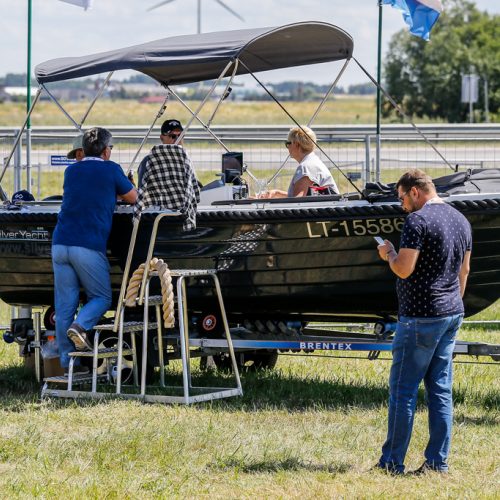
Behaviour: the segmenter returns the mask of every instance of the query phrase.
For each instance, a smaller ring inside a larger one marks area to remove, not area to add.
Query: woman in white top
[[[331,192],[339,193],[337,186],[330,172],[318,156],[314,152],[315,144],[317,140],[315,133],[309,128],[304,126],[291,129],[285,143],[291,157],[296,160],[299,164],[291,181],[288,191],[289,192],[277,189],[270,190],[260,194],[259,198],[273,198],[296,197],[307,196],[311,187],[316,187],[320,188],[329,187]]]

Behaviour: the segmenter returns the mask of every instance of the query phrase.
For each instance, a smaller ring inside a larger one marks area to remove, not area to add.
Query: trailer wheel
[[[255,350],[257,351],[247,351],[235,353],[238,369],[243,372],[254,372],[264,370],[272,370],[276,365],[278,358],[278,351]],[[229,353],[222,353],[213,356],[214,362],[218,370],[225,371],[232,371],[232,365]]]
[[[122,384],[127,384],[132,383],[133,373],[133,362],[132,355],[123,356],[122,365]],[[107,332],[100,335],[99,340],[99,349],[108,348],[117,348],[118,334],[113,332]],[[97,370],[98,375],[104,375],[107,373],[112,373],[114,368],[117,366],[117,358],[105,358],[103,359],[98,359]],[[124,336],[124,349],[129,349],[131,345],[130,336]],[[139,373],[140,375],[140,367],[138,367]]]
[[[205,336],[215,337],[224,332],[224,328],[222,319],[219,313],[215,313],[206,311],[202,313],[198,321],[198,330],[200,335]]]
[[[55,308],[52,304],[45,312],[43,318],[43,323],[46,330],[51,330],[51,331],[55,330]]]

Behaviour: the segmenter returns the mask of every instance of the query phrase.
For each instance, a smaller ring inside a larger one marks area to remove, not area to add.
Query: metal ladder
[[[142,304],[144,308],[144,313],[142,347],[142,368],[140,386],[140,397],[144,402],[178,403],[191,404],[197,402],[219,399],[234,396],[241,396],[243,393],[237,364],[221,291],[220,284],[215,270],[170,270],[171,277],[177,277],[177,314],[179,329],[179,341],[181,353],[182,373],[182,386],[165,386],[163,366],[163,347],[160,323],[161,319],[160,307],[162,302],[162,296],[150,296],[149,292],[151,280],[159,275],[155,272],[147,272],[147,266],[144,274],[146,278],[145,285],[137,299],[138,304]],[[192,385],[190,347],[195,344],[190,343],[187,300],[187,279],[197,277],[207,278],[212,281],[217,298],[224,327],[226,345],[230,355],[235,383],[235,387],[201,387]],[[154,324],[158,329],[158,347],[160,355],[160,387],[166,389],[182,389],[182,396],[147,393],[146,376],[146,370],[148,353],[149,315],[149,307],[155,305],[156,317],[156,324]],[[117,394],[120,394],[120,381],[122,356],[118,356],[118,363]],[[119,335],[118,346],[122,345]]]
[[[68,371],[68,376],[64,376],[48,377],[44,379],[44,383],[41,394],[42,398],[46,396],[57,397],[80,397],[103,398],[113,395],[110,391],[97,392],[97,382],[111,384],[115,374],[113,373],[112,365],[106,363],[106,373],[98,373],[98,361],[116,359],[119,354],[117,348],[99,348],[100,336],[101,332],[105,331],[109,331],[113,329],[113,324],[95,325],[94,346],[91,351],[77,351],[69,353],[70,359]],[[135,333],[142,330],[142,323],[134,323],[127,324],[123,330],[131,333],[131,348],[127,349],[121,349],[121,356],[131,355],[133,359],[132,364],[132,368],[135,385],[138,385]],[[90,375],[78,376],[74,375],[75,360],[78,358],[92,358],[92,371]],[[91,383],[91,391],[75,390],[73,386],[87,385]],[[66,389],[55,389],[50,386],[53,384],[58,385],[66,385]]]
[[[146,394],[147,353],[149,328],[157,328],[160,372],[160,386],[165,389],[163,349],[163,340],[161,328],[161,296],[149,296],[150,279],[157,277],[157,273],[150,270],[150,264],[156,240],[159,222],[165,217],[179,215],[174,212],[164,212],[156,216],[153,226],[148,249],[148,255],[137,305],[143,306],[143,322],[124,322],[125,307],[125,294],[137,237],[140,218],[134,219],[132,233],[115,318],[113,324],[99,325],[95,326],[94,347],[92,351],[82,351],[70,353],[71,358],[67,377],[52,377],[44,379],[44,385],[42,389],[42,396],[63,397],[104,398],[115,396],[125,398],[139,399],[148,402],[175,402],[187,404],[233,396],[242,395],[242,388],[218,278],[215,270],[170,270],[171,275],[177,278],[177,299],[180,343],[183,378],[183,396],[170,396],[154,394]],[[189,329],[187,314],[186,278],[197,276],[207,277],[213,281],[222,316],[227,344],[231,359],[236,383],[235,388],[211,388],[193,387],[191,381]],[[123,357],[132,354],[134,386],[138,386],[136,334],[142,331],[142,367],[139,394],[122,392],[122,379]],[[112,382],[112,373],[97,374],[98,359],[116,359],[116,388],[114,392],[97,390],[97,381]],[[73,376],[75,358],[92,358],[92,376]],[[117,348],[98,349],[100,331],[116,331],[118,335]],[[131,349],[124,349],[124,333],[131,333]],[[72,385],[79,385],[91,383],[91,391],[74,390]],[[149,322],[149,306],[155,305],[156,322]],[[50,384],[67,384],[66,389],[52,389]],[[204,391],[204,394],[190,395],[192,389]]]
[[[161,296],[150,296],[149,292],[151,279],[158,276],[156,272],[152,272],[150,267],[160,222],[166,217],[179,215],[174,212],[162,212],[155,217],[149,243],[145,268],[139,295],[136,301],[138,305],[143,307],[142,369],[141,373],[140,392],[141,399],[148,402],[175,402],[189,404],[195,402],[211,400],[234,396],[243,394],[238,368],[226,315],[221,289],[216,270],[170,270],[171,277],[177,277],[177,298],[178,318],[183,380],[183,396],[169,396],[154,394],[146,394],[146,382],[147,354],[149,322],[149,306],[155,305],[156,319],[156,326],[158,330],[158,344],[160,369],[160,386],[165,388],[163,354],[163,343],[160,324],[161,320]],[[189,326],[187,314],[187,304],[186,279],[191,277],[205,277],[211,279],[213,283],[221,312],[227,345],[231,359],[236,386],[232,388],[205,388],[193,386],[191,376]],[[115,328],[119,334],[118,347],[123,346],[123,332],[121,326],[123,322],[125,306],[125,295],[140,219],[134,220],[134,226],[129,248],[115,321]],[[119,354],[118,359],[117,381],[116,388],[117,394],[121,394],[121,363],[123,358]],[[193,395],[189,392],[193,389],[204,392],[204,394]]]

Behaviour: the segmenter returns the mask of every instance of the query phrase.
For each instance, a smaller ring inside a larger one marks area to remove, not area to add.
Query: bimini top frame
[[[106,86],[115,70],[132,69],[150,76],[164,86],[167,92],[166,98],[131,163],[132,168],[155,123],[164,112],[170,95],[174,96],[192,115],[178,141],[182,140],[192,122],[196,119],[224,149],[229,150],[211,130],[210,126],[221,103],[228,94],[232,80],[238,75],[250,74],[255,80],[283,110],[296,126],[301,127],[259,79],[255,76],[257,72],[297,66],[344,60],[343,66],[307,125],[311,125],[332,92],[352,58],[377,86],[375,81],[353,56],[353,40],[349,34],[332,24],[320,22],[301,22],[280,27],[239,30],[172,37],[121,49],[86,56],[54,59],[40,64],[34,69],[39,85],[38,91],[0,175],[0,183],[43,89],[80,132],[90,111]],[[79,123],[69,115],[46,87],[47,83],[100,74],[108,71],[108,76]],[[197,109],[193,110],[172,90],[173,85],[199,82],[214,79],[213,85]],[[225,76],[230,76],[224,93],[207,123],[201,120],[199,113],[212,95],[220,82]],[[322,148],[319,144],[315,143],[318,148],[358,192],[359,190]],[[413,127],[447,164],[453,168],[410,120]],[[287,158],[266,184],[270,183],[287,163]],[[7,196],[0,185],[0,200],[6,200]],[[384,94],[395,104],[385,90],[381,87]],[[256,179],[248,169],[247,174]],[[396,105],[399,112],[404,115],[401,109]]]
[[[238,59],[245,64],[238,66],[237,75],[311,64],[342,60],[351,58],[353,50],[353,41],[350,35],[341,29],[331,24],[319,22],[303,22],[278,27],[238,30],[171,37],[121,49],[86,56],[54,59],[37,65],[35,71],[36,80],[41,84],[82,77],[113,71],[126,69],[139,71],[151,77],[164,86],[198,82],[218,78],[229,61]]]
[[[279,27],[241,30],[172,37],[122,49],[80,57],[54,59],[37,65],[34,71],[39,84],[37,98],[43,89],[80,132],[84,122],[95,102],[116,69],[134,69],[152,77],[166,88],[167,96],[149,130],[138,149],[130,165],[131,170],[155,123],[164,112],[170,95],[174,96],[192,115],[178,141],[183,137],[194,120],[198,121],[225,150],[229,148],[209,129],[222,100],[229,94],[231,81],[238,75],[250,74],[277,103],[296,125],[301,127],[254,74],[258,72],[282,68],[344,60],[344,65],[308,123],[310,126],[339,80],[352,56],[353,42],[351,36],[341,29],[331,24],[319,22],[302,22]],[[87,112],[79,123],[69,115],[46,87],[47,83],[99,74],[108,71],[109,75]],[[193,110],[177,95],[171,86],[199,81],[214,80],[213,85],[197,109]],[[218,85],[225,76],[230,76],[225,91],[209,120],[205,124],[198,115],[213,93]],[[23,131],[24,125],[0,176],[1,181]],[[346,176],[317,143],[315,144],[341,173]],[[288,157],[278,170],[267,183],[271,182],[287,162]],[[35,99],[26,120],[34,109],[37,99]],[[251,171],[247,170],[248,175],[257,180]]]

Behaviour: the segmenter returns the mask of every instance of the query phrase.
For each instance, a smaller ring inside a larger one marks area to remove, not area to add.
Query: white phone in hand
[[[379,236],[375,236],[374,238],[378,245],[382,245],[384,244],[384,240],[380,237]]]

